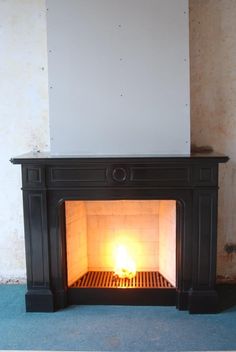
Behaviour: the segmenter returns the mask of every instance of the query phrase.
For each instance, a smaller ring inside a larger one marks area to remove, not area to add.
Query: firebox
[[[118,304],[141,305],[174,305],[181,310],[187,310],[191,313],[202,313],[217,311],[218,297],[215,287],[216,271],[218,170],[219,163],[226,162],[229,158],[216,154],[193,154],[189,156],[141,157],[80,157],[54,156],[44,153],[35,153],[13,158],[12,163],[22,165],[23,200],[24,212],[27,276],[26,311],[52,311],[63,308],[71,304]]]
[[[106,201],[65,201],[66,236],[67,282],[70,294],[74,303],[131,304],[175,304],[176,268],[176,201],[168,200],[108,200]],[[123,288],[131,290],[132,294],[127,295]]]

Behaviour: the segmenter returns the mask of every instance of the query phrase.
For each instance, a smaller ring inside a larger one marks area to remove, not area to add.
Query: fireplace
[[[63,157],[40,153],[35,153],[13,158],[12,163],[22,165],[23,200],[24,211],[27,276],[26,311],[52,311],[63,308],[71,304],[118,304],[141,305],[171,305],[191,313],[216,312],[218,298],[215,288],[216,265],[217,217],[218,172],[218,163],[226,162],[229,158],[215,154],[194,154],[190,156],[148,157]]]

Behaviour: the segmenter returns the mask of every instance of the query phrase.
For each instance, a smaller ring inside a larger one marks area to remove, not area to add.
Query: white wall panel
[[[53,154],[110,155],[188,154],[190,150],[189,78],[188,23],[188,0],[47,0],[48,14],[48,40],[49,64],[51,150]]]

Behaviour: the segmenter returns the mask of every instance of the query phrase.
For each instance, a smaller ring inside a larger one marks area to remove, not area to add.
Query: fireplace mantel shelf
[[[223,163],[228,161],[230,159],[228,157],[222,154],[216,152],[204,153],[193,153],[189,155],[139,155],[117,156],[113,156],[109,155],[105,156],[96,155],[92,156],[70,155],[53,155],[48,152],[30,152],[12,158],[10,161],[14,164],[36,164],[41,163],[48,164],[52,164],[60,162],[66,162],[66,163],[78,161],[79,162],[91,162],[114,161],[118,162],[127,161],[138,161],[142,160],[144,162],[158,161],[163,162],[167,161],[169,162],[173,161],[178,162],[184,161],[191,162],[195,162],[200,160],[209,161],[213,160],[217,163]]]

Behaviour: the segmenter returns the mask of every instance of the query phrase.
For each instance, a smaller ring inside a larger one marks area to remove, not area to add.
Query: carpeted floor
[[[177,311],[174,307],[136,307],[114,306],[76,306],[54,313],[25,313],[24,301],[25,285],[0,285],[0,349],[29,350],[112,351],[189,351],[236,350],[236,306],[218,314],[212,315],[190,315],[186,312]]]

